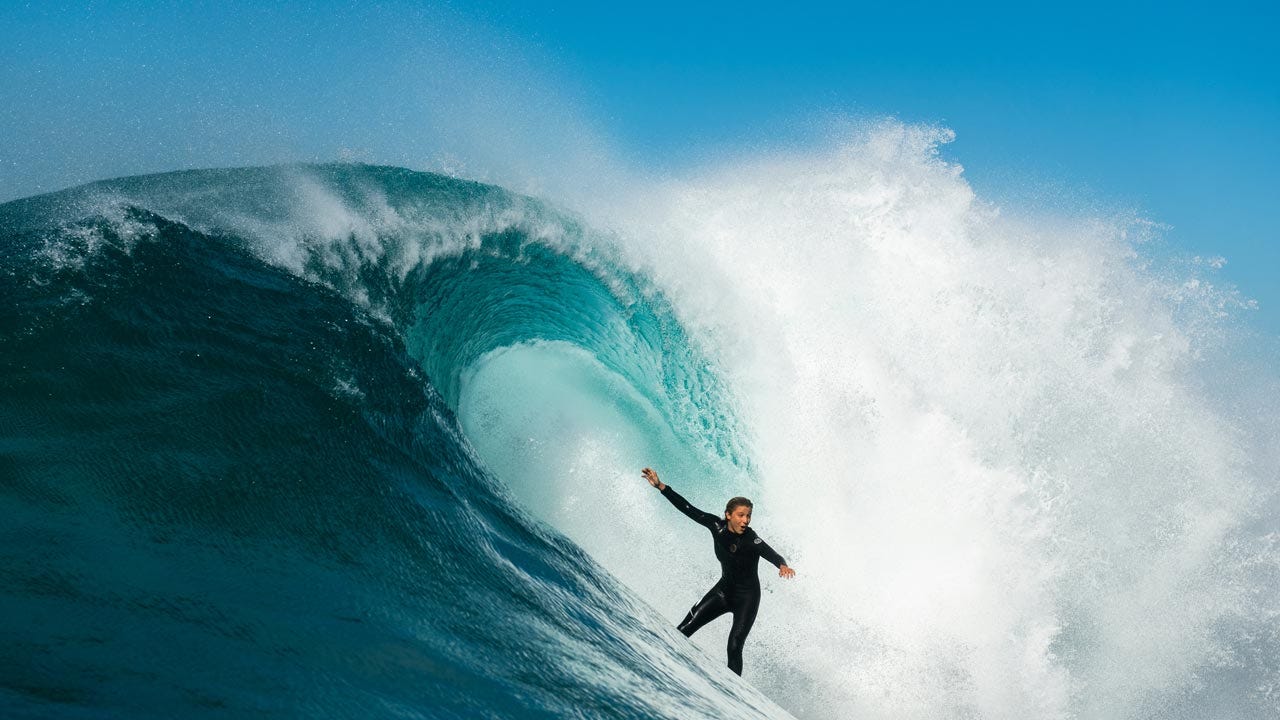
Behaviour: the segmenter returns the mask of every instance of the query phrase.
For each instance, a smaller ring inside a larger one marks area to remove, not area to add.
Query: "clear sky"
[[[813,120],[834,116],[884,116],[951,127],[959,139],[944,150],[983,196],[1137,211],[1166,226],[1167,251],[1227,258],[1217,277],[1260,303],[1247,322],[1280,337],[1280,14],[1276,2],[1150,3],[823,4],[652,2],[642,4],[475,2],[446,3],[195,3],[179,2],[3,3],[0,20],[0,201],[111,176],[191,167],[348,158],[498,177],[514,163],[526,176],[555,165],[535,150],[588,165],[594,151],[649,167],[679,169],[731,148],[798,139]]]

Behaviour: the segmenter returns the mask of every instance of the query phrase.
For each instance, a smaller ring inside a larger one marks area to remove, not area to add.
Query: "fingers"
[[[666,486],[661,482],[656,472],[650,468],[644,468],[641,475],[654,487],[661,491],[665,491]]]

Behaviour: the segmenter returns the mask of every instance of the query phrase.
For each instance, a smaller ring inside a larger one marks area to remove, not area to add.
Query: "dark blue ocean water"
[[[588,250],[565,253],[542,241],[535,215],[561,235],[582,235],[572,220],[494,187],[387,168],[322,166],[180,173],[106,182],[0,206],[0,714],[8,718],[306,717],[310,718],[765,717],[784,713],[685,640],[564,536],[529,518],[478,460],[455,418],[459,374],[490,349],[533,339],[572,342],[633,383],[675,427],[692,392],[705,399],[718,392],[657,300],[624,275],[609,288],[591,270],[608,263]],[[688,442],[732,457],[732,440],[712,422],[687,435]],[[358,213],[326,218],[324,198],[341,198]],[[300,192],[311,210],[298,220]]]

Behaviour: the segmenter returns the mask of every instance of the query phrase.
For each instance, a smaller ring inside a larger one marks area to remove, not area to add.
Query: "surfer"
[[[715,553],[721,565],[722,576],[706,595],[693,606],[678,628],[685,636],[691,636],[704,625],[726,613],[732,613],[733,621],[727,644],[729,669],[741,676],[743,666],[742,649],[756,617],[761,597],[761,590],[757,572],[758,561],[761,556],[778,567],[780,577],[791,578],[796,575],[782,557],[749,528],[753,505],[746,497],[734,497],[727,502],[723,519],[697,509],[662,481],[654,470],[646,467],[642,472],[643,477],[686,516],[710,530],[713,536]]]

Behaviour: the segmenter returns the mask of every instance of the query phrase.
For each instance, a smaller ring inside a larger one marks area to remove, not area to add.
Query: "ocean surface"
[[[1145,224],[1005,212],[977,198],[958,169],[937,157],[938,134],[888,126],[817,157],[778,156],[662,187],[602,219],[486,184],[390,167],[344,164],[191,171],[111,180],[0,205],[0,718],[1274,718],[1280,711],[1280,566],[1274,373],[1233,339],[1232,294],[1212,286],[1211,267],[1154,265],[1143,254]],[[786,582],[762,564],[763,602],[740,679],[724,668],[725,618],[687,640],[672,627],[718,576],[709,540],[640,479],[647,465],[705,510],[739,493],[756,499],[755,527],[799,572]]]

